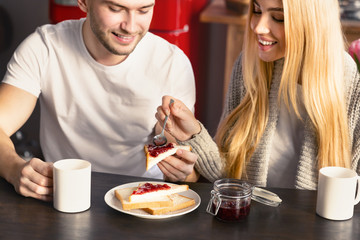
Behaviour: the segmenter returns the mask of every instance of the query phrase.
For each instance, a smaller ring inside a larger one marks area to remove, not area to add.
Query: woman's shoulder
[[[349,89],[358,88],[360,87],[359,82],[360,81],[357,66],[354,60],[350,55],[349,53],[345,52],[344,57],[344,79],[346,83],[346,87],[349,91]]]
[[[227,87],[226,100],[224,105],[222,118],[223,118],[229,114],[235,107],[239,105],[246,92],[242,71],[242,58],[243,54],[241,52],[240,54],[236,60],[233,65],[232,72],[229,84]]]
[[[351,68],[352,72],[357,71],[357,67],[355,62],[354,60],[348,52],[345,52],[344,55],[344,59],[345,73],[347,69],[348,70],[350,70]]]
[[[242,52],[241,52],[234,62],[232,70],[232,74],[231,78],[232,82],[241,80],[242,82],[242,71],[243,65],[242,67],[243,61],[242,62],[243,54]]]
[[[233,72],[236,68],[237,69],[241,70],[242,68],[242,64],[243,52],[240,52],[240,53],[236,59],[234,63]]]

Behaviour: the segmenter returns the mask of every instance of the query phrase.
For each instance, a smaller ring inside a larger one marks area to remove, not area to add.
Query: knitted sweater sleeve
[[[189,145],[192,147],[192,151],[198,155],[197,161],[195,165],[196,170],[204,177],[208,180],[212,182],[225,176],[224,169],[224,162],[221,158],[216,144],[202,123],[200,123],[201,127],[201,131],[190,139],[186,141],[182,142],[177,142],[181,145]]]
[[[212,182],[220,178],[225,177],[226,174],[224,169],[225,165],[225,160],[221,158],[217,145],[206,129],[203,124],[200,123],[202,129],[199,134],[195,135],[189,140],[182,142],[178,142],[179,144],[184,145],[190,145],[195,153],[198,155],[198,159],[196,163],[195,162],[195,167],[200,174],[207,179]],[[225,118],[240,102],[240,97],[241,93],[240,88],[240,83],[242,78],[241,69],[241,55],[237,60],[234,65],[233,71],[226,98],[225,104],[222,115],[221,120]]]
[[[351,168],[355,170],[360,175],[360,103],[359,105],[360,97],[360,76],[355,63],[350,55],[346,54],[345,61],[345,76],[347,87],[347,93],[348,119],[350,132],[350,136],[352,144],[352,157]]]

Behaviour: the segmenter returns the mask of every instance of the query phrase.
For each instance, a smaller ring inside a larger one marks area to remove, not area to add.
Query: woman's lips
[[[272,48],[277,42],[275,41],[271,41],[260,39],[258,40],[259,44],[258,44],[260,49],[263,51],[266,51]]]

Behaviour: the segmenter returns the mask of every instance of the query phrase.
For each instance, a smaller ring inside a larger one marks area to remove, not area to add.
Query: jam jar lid
[[[253,185],[247,182],[238,179],[224,178],[225,179],[220,179],[215,181],[213,187],[213,189],[217,192],[222,196],[229,198],[238,198],[247,197],[251,195],[254,187]]]

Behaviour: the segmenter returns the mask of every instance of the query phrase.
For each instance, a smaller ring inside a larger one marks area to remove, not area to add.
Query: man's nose
[[[125,19],[121,24],[121,28],[127,32],[128,33],[134,33],[136,30],[136,18],[135,14],[132,13],[128,13]]]

